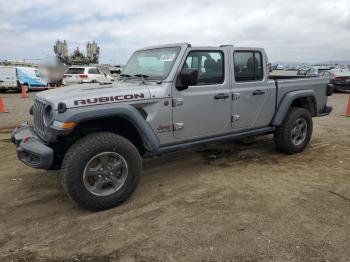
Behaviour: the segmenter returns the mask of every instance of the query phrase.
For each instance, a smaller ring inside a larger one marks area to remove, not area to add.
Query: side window
[[[34,70],[36,78],[37,77],[41,77],[40,72],[38,70]]]
[[[184,64],[183,67],[184,68],[196,69],[198,72],[198,85],[215,84],[222,83],[224,80],[224,54],[220,51],[191,51],[188,55]]]
[[[260,52],[254,51],[236,51],[234,54],[234,67],[235,79],[237,82],[252,81],[259,81],[263,79],[263,75],[262,56]]]
[[[89,68],[88,73],[89,74],[100,74],[99,70],[96,68]]]

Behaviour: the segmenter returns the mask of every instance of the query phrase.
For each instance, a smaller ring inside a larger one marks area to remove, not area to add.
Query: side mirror
[[[198,71],[195,69],[194,69],[185,68],[181,70],[177,80],[176,86],[178,90],[184,90],[188,88],[188,86],[195,85],[197,84],[198,80]]]

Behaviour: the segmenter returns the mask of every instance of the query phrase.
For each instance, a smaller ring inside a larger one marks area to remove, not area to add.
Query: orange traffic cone
[[[23,85],[22,84],[21,91],[21,98],[28,98],[27,92],[28,90],[27,91],[27,86]]]
[[[5,109],[5,104],[1,96],[0,97],[0,113],[8,113]]]
[[[350,95],[348,98],[347,108],[345,113],[345,117],[346,116],[350,117]]]

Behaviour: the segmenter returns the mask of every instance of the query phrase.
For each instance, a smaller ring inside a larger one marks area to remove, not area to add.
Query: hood
[[[109,84],[80,84],[67,86],[42,92],[38,93],[36,97],[41,100],[47,101],[53,104],[56,110],[58,103],[62,102],[66,104],[67,108],[71,108],[97,104],[127,102],[150,99],[151,97],[149,89],[146,84],[143,84],[139,82],[125,82],[120,81]]]

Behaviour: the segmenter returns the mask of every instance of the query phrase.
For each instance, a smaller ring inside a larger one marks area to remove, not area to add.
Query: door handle
[[[219,99],[225,99],[229,98],[229,95],[227,94],[221,93],[216,95],[215,95],[214,99],[218,100]]]
[[[259,90],[255,90],[253,93],[253,95],[261,95],[265,94],[265,91]]]

